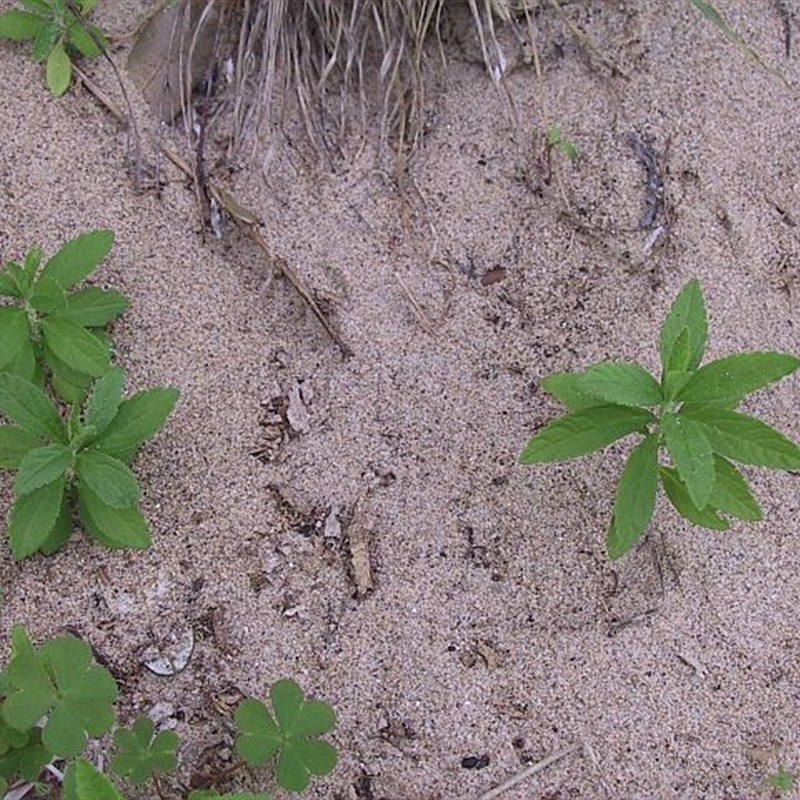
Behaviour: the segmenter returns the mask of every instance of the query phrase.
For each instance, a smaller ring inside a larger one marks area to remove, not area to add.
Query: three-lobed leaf
[[[137,785],[143,784],[155,774],[169,772],[175,769],[178,761],[176,752],[180,742],[177,734],[173,731],[162,731],[156,734],[153,721],[148,718],[138,718],[130,729],[118,729],[114,735],[114,744],[118,751],[112,759],[111,765],[114,772],[127,778]]]

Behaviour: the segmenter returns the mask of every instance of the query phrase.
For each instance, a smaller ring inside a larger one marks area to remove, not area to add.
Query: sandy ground
[[[11,624],[24,622],[36,642],[70,628],[92,643],[121,681],[120,717],[150,713],[183,736],[181,781],[222,773],[231,762],[231,708],[242,694],[263,697],[271,681],[288,675],[337,708],[340,767],[306,796],[344,800],[425,800],[479,797],[540,759],[576,745],[578,749],[503,794],[503,800],[587,798],[768,798],[766,776],[780,766],[800,773],[799,477],[751,470],[767,521],[719,533],[691,528],[661,502],[646,543],[618,563],[606,558],[603,539],[626,446],[562,465],[523,469],[514,462],[530,434],[560,410],[538,387],[541,377],[610,357],[638,360],[656,370],[658,327],[679,289],[693,275],[703,281],[710,315],[710,357],[759,348],[798,352],[798,98],[725,41],[682,0],[655,3],[579,2],[566,9],[628,77],[616,76],[579,46],[550,8],[539,15],[544,77],[521,65],[506,77],[516,116],[463,44],[449,43],[449,66],[431,64],[428,127],[404,194],[390,173],[378,169],[373,134],[334,170],[315,168],[301,145],[286,144],[265,171],[242,156],[225,182],[264,219],[269,243],[315,290],[354,355],[346,360],[285,279],[272,280],[257,248],[237,230],[203,242],[192,187],[169,165],[162,195],[136,192],[124,169],[125,135],[106,111],[80,86],[59,102],[50,98],[24,47],[0,45],[0,257],[20,257],[35,243],[51,252],[67,239],[92,227],[113,227],[118,242],[96,281],[122,290],[134,304],[114,329],[131,390],[170,383],[183,392],[177,412],[137,463],[156,543],[148,553],[106,551],[79,536],[56,556],[15,564],[5,548],[0,556],[3,652]],[[768,61],[800,87],[798,54],[786,56],[779,2],[718,2],[719,6]],[[664,236],[647,252],[645,172],[628,141],[634,131],[649,139],[661,159],[668,194]],[[748,409],[798,439],[797,376],[755,397]],[[580,147],[579,161],[557,160],[561,182],[544,183],[533,141],[555,125]],[[197,642],[187,670],[169,679],[148,673],[141,661],[190,629]],[[145,7],[133,2],[100,4],[96,20],[113,31],[127,29]],[[220,786],[273,789],[268,773],[239,771]],[[91,74],[117,96],[109,69],[98,63]],[[375,586],[352,563],[367,553]],[[9,507],[11,479],[0,478],[0,504]],[[145,132],[154,125],[131,88]]]

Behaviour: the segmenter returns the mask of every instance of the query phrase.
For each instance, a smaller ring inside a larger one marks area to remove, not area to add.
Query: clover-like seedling
[[[278,753],[276,776],[278,784],[289,791],[300,792],[307,788],[310,775],[326,775],[335,768],[338,757],[336,749],[329,743],[317,738],[335,728],[336,717],[332,707],[323,701],[305,699],[302,689],[293,680],[279,680],[271,686],[270,695],[275,715],[274,719],[260,700],[244,699],[237,708],[234,719],[241,733],[236,742],[236,750],[250,766],[261,766]]]
[[[639,364],[609,361],[598,364],[581,373],[557,373],[543,380],[542,387],[571,410],[548,424],[532,438],[519,457],[522,464],[562,461],[596,451],[634,432],[643,438],[629,456],[620,479],[607,538],[607,551],[615,559],[630,550],[642,537],[655,510],[659,482],[678,513],[698,526],[725,531],[731,524],[725,515],[748,521],[759,521],[763,514],[744,477],[733,462],[782,470],[800,470],[800,447],[766,423],[735,410],[746,396],[794,372],[800,365],[800,358],[777,352],[753,352],[724,357],[700,366],[707,343],[707,318],[701,286],[695,278],[685,285],[665,320],[660,337],[661,381],[657,380]],[[660,462],[660,453],[665,450],[669,462]]]
[[[576,144],[571,140],[563,136],[561,131],[558,127],[550,129],[547,135],[547,144],[549,150],[555,148],[571,161],[576,161],[580,156],[580,151]]]
[[[0,38],[16,41],[32,41],[32,58],[37,62],[46,61],[46,82],[53,96],[62,96],[69,87],[72,76],[72,65],[71,56],[76,53],[91,57],[99,56],[106,48],[105,37],[101,29],[86,22],[85,17],[95,6],[97,0],[77,0],[73,3],[63,0],[19,0],[25,10],[13,10],[0,14]]]
[[[101,377],[110,367],[110,342],[102,329],[128,307],[128,300],[118,292],[92,287],[71,291],[78,284],[92,274],[109,253],[114,241],[113,231],[100,229],[81,235],[65,244],[55,255],[43,264],[42,251],[37,248],[29,252],[22,264],[8,261],[0,273],[0,294],[10,299],[12,303],[0,307],[0,370],[11,371],[42,386],[45,372],[51,373],[54,388],[66,402],[81,402],[93,379]]]
[[[114,735],[114,743],[118,751],[112,759],[111,766],[114,772],[129,779],[134,785],[141,785],[160,773],[172,772],[176,767],[178,762],[176,751],[180,743],[178,735],[173,731],[167,730],[154,734],[154,722],[148,718],[138,718],[130,729],[118,729]]]
[[[73,636],[58,637],[35,649],[22,626],[15,626],[11,631],[12,652],[8,665],[0,677],[0,688],[3,696],[0,712],[3,722],[9,728],[26,734],[41,725],[41,743],[50,755],[65,758],[77,756],[84,749],[88,736],[99,737],[108,731],[114,720],[113,704],[118,692],[117,685],[108,670],[93,662],[92,652],[88,645]]]
[[[65,422],[51,399],[34,384],[11,372],[0,372],[0,409],[15,425],[0,426],[0,466],[17,470],[14,485],[15,500],[11,512],[8,532],[13,557],[21,560],[39,550],[51,555],[68,540],[72,532],[72,510],[75,500],[85,529],[90,536],[108,547],[147,548],[151,542],[148,526],[139,506],[140,488],[130,465],[140,446],[161,428],[177,401],[178,390],[170,388],[152,388],[123,399],[124,370],[115,367],[96,382],[82,412],[76,403]]]

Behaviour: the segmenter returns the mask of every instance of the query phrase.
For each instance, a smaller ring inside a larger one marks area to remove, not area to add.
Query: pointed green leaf
[[[47,538],[39,548],[39,551],[46,555],[51,555],[58,551],[71,537],[73,530],[73,524],[71,508],[66,491],[63,496],[60,511],[53,528]]]
[[[754,352],[730,356],[713,361],[705,365],[697,371],[677,395],[676,399],[680,401],[706,402],[730,398],[741,398],[748,394],[775,382],[795,371],[800,365],[800,359],[792,355],[774,352]]]
[[[599,450],[616,440],[636,431],[641,431],[655,419],[654,415],[643,409],[608,404],[575,411],[558,418],[548,424],[532,438],[521,454],[519,460],[521,464],[528,464],[566,460]]]
[[[86,424],[94,426],[98,435],[103,433],[116,415],[122,401],[125,378],[125,371],[121,368],[112,368],[103,377],[96,381],[87,405],[86,418]]]
[[[78,484],[79,512],[87,533],[105,546],[117,548],[147,549],[152,543],[147,523],[139,507],[119,509],[106,504],[83,483]]]
[[[117,414],[105,430],[94,443],[93,447],[108,454],[116,457],[136,448],[159,431],[174,407],[180,394],[176,389],[157,387],[137,394],[121,403]]]
[[[746,464],[784,470],[800,470],[800,449],[795,443],[773,428],[762,421],[735,411],[713,408],[694,409],[689,412],[682,411],[682,416],[688,416],[704,425],[706,434],[715,452],[730,459]]]
[[[72,65],[69,57],[62,42],[58,41],[55,46],[47,57],[46,72],[46,82],[53,96],[59,97],[65,93],[69,87],[72,76]]]
[[[11,275],[6,271],[0,273],[0,295],[17,299],[21,298],[22,294],[19,289],[16,282]],[[7,270],[8,266],[7,263],[3,268]]]
[[[69,39],[70,45],[83,55],[89,57],[96,57],[100,55],[102,51],[98,44],[84,26],[79,23],[74,23],[69,30]],[[97,37],[99,42],[103,44],[103,35]],[[96,30],[92,25],[93,30]]]
[[[40,325],[45,343],[57,358],[62,361],[71,369],[83,374],[100,378],[109,368],[109,352],[107,347],[88,331],[58,314],[41,321]]]
[[[660,352],[663,371],[667,372],[682,330],[687,329],[689,350],[688,360],[685,369],[695,370],[701,362],[705,350],[707,338],[707,316],[700,282],[695,278],[688,281],[674,302],[662,328],[660,344]]]
[[[602,401],[588,394],[583,390],[581,382],[583,377],[583,373],[554,373],[542,380],[541,385],[547,392],[572,410],[576,410],[605,404]]]
[[[65,427],[54,404],[37,386],[16,375],[4,372],[0,374],[0,408],[10,420],[29,432],[39,437],[51,439],[61,442],[65,441]]]
[[[54,278],[67,290],[90,275],[108,255],[114,242],[114,234],[111,230],[99,229],[79,236],[66,243],[45,265],[42,275]]]
[[[7,371],[12,372],[22,378],[35,383],[40,380],[41,372],[41,368],[37,362],[33,343],[29,336],[22,344],[13,360],[4,367]]]
[[[651,406],[660,404],[663,399],[660,385],[651,374],[638,364],[612,361],[594,365],[584,372],[578,385],[586,393],[608,403],[630,406]]]
[[[690,371],[689,363],[691,357],[690,334],[688,326],[684,326],[681,330],[673,345],[669,354],[669,361],[664,369],[664,373],[686,372]]]
[[[659,441],[657,435],[651,433],[630,454],[620,480],[614,505],[613,522],[607,540],[607,550],[610,558],[617,559],[627,552],[639,541],[652,517],[655,508],[658,483],[658,457]]]
[[[58,282],[51,278],[45,276],[37,280],[33,288],[29,302],[32,307],[38,311],[47,314],[66,308],[67,302],[67,296],[65,291]]]
[[[131,508],[138,504],[140,496],[139,486],[133,473],[127,466],[115,458],[104,453],[94,450],[85,450],[77,454],[76,461],[76,473],[79,479],[105,504],[118,509]]]
[[[679,514],[694,524],[703,527],[715,530],[728,530],[730,526],[727,520],[720,516],[717,510],[708,505],[702,511],[694,505],[687,488],[679,476],[676,469],[665,467],[660,467],[659,473],[662,484],[668,498]]]
[[[662,416],[662,427],[667,449],[678,472],[689,493],[693,503],[699,509],[704,508],[708,502],[714,487],[715,477],[712,446],[705,434],[705,428],[694,420],[678,414],[667,413]]]
[[[710,499],[711,506],[738,518],[749,521],[760,521],[763,517],[761,509],[751,492],[745,478],[737,468],[729,461],[721,456],[715,454],[716,485]]]
[[[0,14],[0,38],[16,41],[23,41],[33,39],[45,23],[43,19],[37,15],[22,11],[15,10]]]
[[[72,460],[72,451],[65,445],[56,443],[30,450],[22,460],[14,484],[14,491],[19,496],[24,496],[41,487],[46,485],[59,478],[63,477]]]
[[[69,296],[67,307],[59,316],[84,327],[101,327],[114,320],[129,307],[129,302],[121,293],[111,290],[104,290],[94,287],[90,287]]]
[[[173,771],[177,766],[178,761],[176,752],[180,742],[177,734],[173,731],[163,731],[155,735],[155,724],[148,718],[138,718],[130,729],[118,729],[114,735],[114,744],[118,751],[112,759],[111,765],[114,772],[127,778],[137,786],[149,781],[153,775]]]
[[[86,398],[93,379],[91,375],[74,370],[57,357],[46,344],[42,344],[42,359],[51,372],[51,379],[53,387],[58,396],[65,402],[74,405],[81,405]]]
[[[122,796],[107,776],[96,770],[92,764],[84,759],[77,759],[69,764],[65,773],[64,779],[62,800],[123,800]]]
[[[37,63],[45,60],[54,47],[58,39],[61,32],[61,27],[59,23],[48,19],[45,24],[38,30],[32,41],[32,58]]]
[[[672,402],[677,394],[686,384],[691,378],[694,373],[686,371],[680,371],[678,372],[667,372],[663,377],[663,391],[666,402]]]
[[[5,426],[0,426],[0,468],[13,469],[18,469],[23,458],[28,452],[40,446],[41,440],[33,434],[17,426]]]
[[[15,500],[11,513],[8,532],[13,558],[20,560],[30,556],[41,547],[53,530],[60,512],[65,481],[61,477]]]
[[[27,315],[24,309],[13,307],[0,307],[0,370],[8,370],[23,350],[30,342],[30,330]]]

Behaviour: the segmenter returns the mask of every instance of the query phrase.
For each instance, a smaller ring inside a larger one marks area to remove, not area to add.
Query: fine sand
[[[609,358],[637,360],[656,371],[658,327],[678,291],[692,275],[702,280],[710,315],[710,356],[765,349],[798,352],[800,173],[797,94],[753,63],[683,0],[634,3],[584,1],[565,4],[565,13],[587,31],[598,53],[582,47],[547,3],[537,17],[543,76],[521,62],[507,73],[505,93],[488,79],[467,32],[448,35],[446,66],[430,51],[425,135],[401,182],[372,125],[333,163],[319,163],[291,114],[268,160],[265,141],[213,175],[262,218],[269,245],[309,286],[353,355],[346,359],[288,281],[271,275],[262,251],[230,221],[221,240],[203,234],[192,185],[162,158],[163,191],[137,191],[125,167],[126,135],[112,115],[79,84],[60,101],[50,97],[26,47],[0,42],[0,258],[20,258],[37,243],[49,254],[77,233],[106,225],[116,232],[116,245],[95,281],[126,293],[133,305],[113,329],[131,389],[174,384],[182,396],[173,418],[136,461],[155,544],[146,552],[106,550],[78,534],[57,556],[14,563],[5,545],[0,555],[2,656],[12,624],[25,623],[35,643],[69,629],[89,642],[120,682],[120,719],[147,713],[182,736],[181,775],[163,783],[169,797],[183,797],[187,785],[228,772],[233,760],[232,710],[243,695],[263,697],[276,678],[290,677],[337,709],[340,765],[304,796],[342,800],[475,800],[542,759],[574,749],[502,794],[502,800],[770,798],[767,776],[781,768],[800,773],[800,556],[798,475],[748,469],[766,519],[719,533],[691,527],[661,501],[645,543],[616,563],[603,550],[615,488],[628,444],[566,464],[522,468],[516,458],[530,435],[561,408],[540,389],[541,377]],[[782,12],[791,3],[718,0],[717,6],[769,63],[800,88],[800,52],[787,53]],[[798,376],[755,395],[747,409],[798,440]],[[638,227],[648,208],[647,173],[629,141],[635,133],[657,154],[667,197],[652,229]],[[159,678],[141,664],[192,630],[196,644],[185,671]],[[95,20],[112,32],[128,31],[149,7],[139,0],[99,3]],[[541,141],[553,126],[579,146],[579,160],[554,157],[548,182]],[[275,791],[268,772],[239,769],[219,785]],[[156,122],[129,83],[148,158]],[[101,62],[84,67],[121,104],[110,68]],[[0,508],[11,505],[11,475],[0,476]],[[182,134],[164,131],[172,147],[183,148]],[[597,54],[614,62],[627,76],[614,75]],[[129,41],[114,50],[123,66]]]

